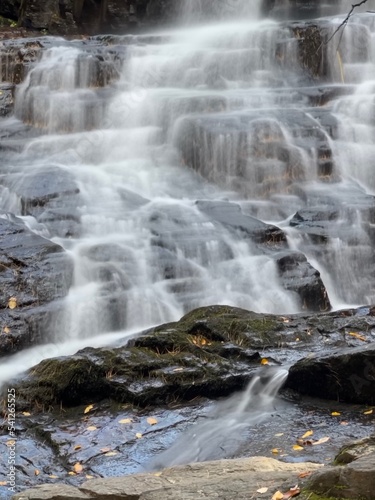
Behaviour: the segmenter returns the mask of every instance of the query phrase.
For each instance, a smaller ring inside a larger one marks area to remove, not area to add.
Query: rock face
[[[297,481],[299,473],[318,469],[320,465],[309,463],[289,464],[280,462],[271,458],[258,457],[238,460],[223,460],[215,462],[198,463],[182,467],[176,467],[164,470],[157,474],[140,474],[132,476],[119,478],[93,480],[85,482],[78,488],[61,485],[43,485],[34,489],[24,491],[14,496],[12,500],[64,500],[72,499],[121,500],[170,500],[179,499],[194,500],[198,498],[203,498],[228,500],[236,498],[245,500],[249,498],[249,493],[254,500],[263,498],[262,494],[257,491],[261,486],[267,488],[273,493],[280,488],[284,490],[294,486]]]
[[[375,377],[375,343],[371,343],[364,346],[351,349],[341,349],[336,352],[301,360],[291,368],[288,380],[288,386],[304,394],[353,403],[360,403],[375,404],[375,393],[374,389]]]
[[[47,306],[52,300],[61,298],[66,295],[72,280],[72,263],[62,248],[46,239],[35,234],[26,227],[19,218],[13,217],[11,221],[6,218],[0,218],[0,246],[2,250],[0,260],[1,291],[0,296],[1,307],[0,311],[2,330],[0,337],[0,355],[12,353],[30,345],[42,342],[46,333],[43,329],[43,325],[47,323],[50,312]]]

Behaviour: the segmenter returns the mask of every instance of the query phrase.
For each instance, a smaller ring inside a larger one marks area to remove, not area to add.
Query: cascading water
[[[74,261],[74,282],[63,308],[58,313],[48,335],[59,346],[47,355],[62,353],[61,342],[68,351],[92,341],[105,343],[114,338],[109,332],[137,331],[155,324],[175,320],[195,307],[211,304],[229,304],[261,312],[280,313],[300,312],[303,305],[297,294],[282,285],[272,252],[261,248],[251,239],[219,223],[195,201],[236,201],[245,213],[283,227],[293,247],[303,252],[321,271],[325,282],[331,284],[333,304],[375,302],[375,289],[369,278],[374,266],[370,232],[362,226],[372,223],[373,176],[371,172],[373,129],[372,105],[374,97],[374,23],[371,15],[355,15],[343,33],[339,53],[331,42],[314,72],[324,66],[333,86],[322,91],[314,88],[314,78],[305,75],[309,62],[301,56],[298,43],[301,28],[272,20],[259,20],[261,2],[227,0],[199,3],[207,16],[218,17],[219,21],[141,37],[120,37],[114,50],[120,51],[119,78],[105,89],[98,89],[98,80],[102,78],[84,44],[55,39],[16,93],[16,116],[2,126],[17,126],[17,118],[41,131],[23,143],[22,151],[7,155],[13,168],[24,174],[8,185],[2,200],[2,210],[21,214],[21,201],[14,194],[30,176],[53,168],[74,180],[80,191],[79,206],[74,208],[80,226],[71,232],[55,233],[48,224],[25,216],[24,221],[38,233],[53,239],[67,249]],[[295,234],[306,213],[322,209],[331,226]],[[35,356],[26,353],[13,359],[21,371],[43,358],[34,347]],[[329,105],[313,108],[314,98],[323,100],[330,91],[337,94]],[[327,34],[333,33],[343,17],[326,19]],[[193,21],[196,3],[186,2],[185,17]]]

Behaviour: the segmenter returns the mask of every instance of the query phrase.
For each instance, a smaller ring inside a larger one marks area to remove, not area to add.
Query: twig
[[[342,28],[346,26],[352,14],[356,8],[361,6],[366,3],[367,3],[367,0],[362,0],[362,1],[356,4],[352,4],[351,9],[344,20],[338,27],[331,36],[325,43],[326,44],[328,44],[333,38]],[[340,41],[341,43],[341,38]]]

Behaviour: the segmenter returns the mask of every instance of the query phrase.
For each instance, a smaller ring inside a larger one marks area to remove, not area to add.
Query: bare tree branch
[[[349,12],[344,20],[338,27],[325,43],[326,44],[328,44],[341,29],[346,27],[347,24],[355,9],[365,4],[369,0],[362,0],[362,1],[356,4],[352,4],[351,8]]]

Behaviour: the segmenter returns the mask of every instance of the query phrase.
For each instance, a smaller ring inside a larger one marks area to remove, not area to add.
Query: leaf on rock
[[[11,297],[8,302],[8,308],[13,310],[14,309],[17,307],[17,298],[15,297]]]
[[[277,448],[275,448],[270,451],[274,454],[278,454],[279,453],[279,449]]]
[[[85,475],[86,479],[94,479],[94,476],[87,474]]]
[[[28,412],[22,412],[22,416],[23,415],[27,417],[32,415]]]
[[[78,461],[73,467],[75,473],[78,474],[82,472],[83,468],[83,467]]]
[[[5,334],[9,334],[10,332],[9,326],[8,328],[6,325],[3,329],[3,331]]]
[[[100,450],[103,454],[104,453],[111,451],[112,450],[108,447],[103,447],[105,448],[101,448]]]
[[[137,439],[141,439],[143,437],[142,433],[136,433],[136,437]]]
[[[313,441],[313,445],[319,445],[325,443],[331,439],[328,437],[324,437],[320,439],[314,442]]]
[[[89,431],[93,431],[97,430],[97,427],[93,425],[86,428],[88,429],[85,429]]]
[[[369,415],[373,413],[373,409],[365,411],[364,410],[364,415]]]
[[[184,368],[180,367],[176,368],[172,371],[175,372],[180,372],[184,370]]]
[[[68,474],[69,475],[74,476],[77,474],[73,471],[69,471]]]
[[[306,432],[305,433],[302,437],[302,439],[304,439],[308,437],[313,435],[315,433],[311,430],[310,430]]]
[[[40,474],[40,472],[37,468],[34,472],[35,477],[36,476],[39,476]]]
[[[268,359],[266,358],[262,358],[261,361],[261,365],[268,365],[269,363]]]
[[[290,489],[288,492],[284,493],[283,500],[287,500],[288,499],[296,496],[300,494],[300,489],[297,484],[295,487],[291,488]]]
[[[118,454],[120,454],[116,451],[110,451],[106,453],[105,452],[105,456],[114,456]]]
[[[0,481],[0,486],[5,486],[9,483],[7,481]]]
[[[147,421],[149,425],[154,425],[158,423],[158,419],[154,417],[149,417],[148,416]]]
[[[259,488],[257,491],[257,492],[262,494],[267,492],[269,488],[267,487],[261,487],[263,488]]]
[[[119,423],[122,424],[128,424],[132,422],[132,419],[130,418],[127,418],[119,420]]]
[[[364,336],[356,332],[350,332],[347,334],[358,339],[359,340],[366,342],[367,340]]]
[[[58,476],[56,475],[52,475],[54,474],[47,476],[52,479],[58,479]]]
[[[296,444],[294,445],[293,446],[293,450],[297,451],[301,451],[305,449],[301,446],[297,444]]]
[[[282,492],[278,491],[272,496],[272,500],[283,500],[284,496],[284,494]]]
[[[308,471],[302,472],[297,476],[302,479],[303,478],[309,477],[312,473],[313,472]]]
[[[280,437],[284,435],[284,433],[279,433],[275,434],[275,437]]]
[[[81,449],[83,447],[81,445],[77,445],[75,446],[74,447],[74,451],[77,451]]]
[[[331,415],[334,416],[339,416],[342,414],[339,412],[332,412]]]
[[[84,413],[85,414],[89,413],[94,407],[94,406],[95,405],[91,404],[89,405],[85,408]]]

